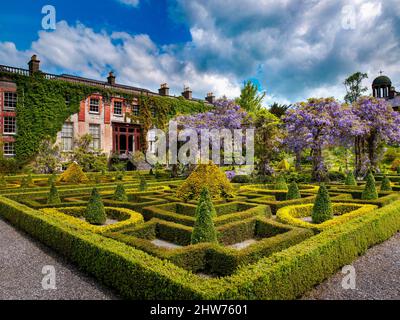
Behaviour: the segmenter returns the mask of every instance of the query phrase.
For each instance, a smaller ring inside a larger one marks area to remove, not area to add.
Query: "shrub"
[[[233,177],[232,182],[235,183],[250,183],[251,181],[251,177],[247,175],[235,175],[237,176]]]
[[[94,225],[103,225],[106,221],[107,219],[103,203],[102,202],[100,195],[96,188],[92,189],[92,193],[87,206],[86,211],[85,217],[87,222]]]
[[[191,238],[191,244],[206,243],[218,243],[217,234],[213,220],[213,211],[216,212],[213,205],[209,198],[207,199],[208,190],[201,193],[203,197],[200,202],[196,210],[196,220],[194,226],[193,232]]]
[[[288,190],[288,187],[284,176],[282,175],[278,177],[275,184],[274,189],[277,190]]]
[[[357,182],[355,178],[354,173],[351,171],[350,171],[347,176],[345,181],[345,185],[352,186],[357,186]]]
[[[203,202],[207,204],[211,213],[212,218],[217,217],[217,214],[214,206],[213,205],[211,197],[209,192],[207,188],[203,188],[203,189],[200,196],[199,203],[201,203]],[[195,216],[197,213],[196,211],[196,213]]]
[[[363,200],[374,200],[378,199],[378,194],[376,189],[375,180],[373,175],[372,172],[369,172],[366,179],[366,185],[361,198]]]
[[[48,186],[50,186],[50,187],[54,184],[56,183],[57,178],[55,174],[52,174],[48,179]]]
[[[65,172],[60,176],[59,181],[62,182],[74,184],[85,183],[83,182],[88,182],[89,180],[85,173],[84,173],[82,169],[77,163],[73,162],[69,166]]]
[[[341,182],[345,180],[346,179],[346,175],[342,172],[338,171],[330,171],[328,175],[330,181]]]
[[[390,182],[389,178],[385,175],[381,185],[381,191],[392,191],[391,180]]]
[[[400,176],[400,166],[398,167],[397,168],[397,174],[399,174]]]
[[[185,201],[192,200],[198,200],[203,189],[205,186],[209,191],[212,199],[218,200],[222,198],[228,198],[233,196],[234,188],[226,176],[215,164],[210,163],[208,164],[199,164],[189,177],[186,180],[178,189],[176,194],[177,198],[181,199]]]
[[[317,197],[315,201],[312,213],[312,219],[313,223],[320,224],[333,218],[333,211],[331,202],[328,191],[324,183],[320,187]]]
[[[290,184],[286,199],[289,200],[301,199],[301,196],[297,183],[294,181]]]
[[[52,205],[56,205],[61,203],[61,200],[57,189],[53,183],[51,186],[50,191],[48,197],[47,204]]]
[[[279,170],[288,171],[290,170],[290,166],[289,162],[285,159],[284,159],[278,164],[277,169]]]
[[[128,196],[126,194],[125,189],[123,184],[118,184],[116,188],[115,192],[113,196],[113,200],[116,201],[124,202],[128,201]]]
[[[148,187],[147,184],[147,182],[144,176],[140,175],[139,176],[140,183],[139,186],[139,191],[142,192],[146,191]]]
[[[399,166],[400,168],[400,158],[399,160],[398,158],[394,160],[391,165],[391,170],[395,171],[398,170]]]
[[[30,175],[26,176],[25,175],[22,179],[20,184],[21,188],[27,188],[31,187],[33,183],[32,176]]]
[[[7,187],[7,182],[4,176],[2,175],[0,175],[0,188],[4,188]]]

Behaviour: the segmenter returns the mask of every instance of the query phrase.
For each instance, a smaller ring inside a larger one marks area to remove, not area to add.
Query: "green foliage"
[[[103,154],[100,150],[92,150],[91,145],[93,138],[90,134],[85,134],[77,139],[74,144],[74,148],[71,155],[72,161],[77,163],[81,167],[84,172],[103,172],[107,170],[107,164],[108,162],[107,155]]]
[[[301,195],[297,184],[294,180],[289,186],[289,189],[287,195],[287,200],[290,200],[301,199]]]
[[[210,193],[212,198],[217,200],[226,199],[233,196],[234,189],[227,177],[225,173],[221,171],[219,167],[212,163],[207,164],[199,164],[191,174],[178,189],[176,194],[177,198],[181,199],[185,201],[198,199],[204,187],[206,187]]]
[[[352,186],[357,186],[357,182],[355,178],[354,174],[351,170],[346,177],[345,184],[345,185]]]
[[[114,202],[115,201],[125,202],[128,201],[128,196],[126,194],[125,189],[123,184],[118,184],[115,191],[113,198]]]
[[[398,169],[396,171],[398,172],[396,173],[400,175],[400,166],[396,168]]]
[[[282,118],[290,108],[291,106],[279,104],[277,103],[273,103],[268,111],[277,117],[280,118]]]
[[[56,173],[55,175],[54,173],[48,178],[47,185],[50,186],[51,186],[56,183],[57,179]]]
[[[30,173],[28,176],[24,176],[21,180],[20,187],[23,188],[28,188],[32,186],[33,185],[33,181],[32,176]]]
[[[191,238],[191,244],[208,243],[218,243],[217,233],[214,225],[213,218],[213,214],[215,217],[215,210],[213,205],[211,199],[208,189],[205,188],[202,192],[200,200],[198,206],[196,210],[196,219],[193,231]]]
[[[61,203],[61,200],[57,189],[53,182],[52,183],[48,197],[47,204],[52,205],[56,205]]]
[[[262,105],[262,101],[263,101],[266,95],[266,93],[265,92],[259,93],[259,90],[257,86],[253,82],[249,81],[247,81],[244,85],[244,87],[242,88],[240,97],[236,100],[236,103],[238,103],[240,107],[249,112],[256,112],[256,111],[261,109]]]
[[[0,188],[5,188],[7,186],[7,182],[4,176],[5,175],[0,175]]]
[[[231,182],[234,183],[240,183],[244,184],[246,183],[250,183],[252,180],[251,176],[247,175],[237,175],[234,177],[233,178]]]
[[[367,88],[362,86],[362,84],[363,80],[368,78],[368,77],[367,73],[356,72],[347,78],[344,83],[345,87],[346,87],[347,93],[345,97],[345,101],[350,104],[355,102],[368,90]]]
[[[100,195],[97,189],[95,187],[92,191],[86,210],[85,217],[87,222],[94,225],[102,225],[106,222],[107,218],[105,211],[105,209]]]
[[[378,193],[376,187],[375,179],[372,173],[373,172],[369,172],[366,179],[366,185],[364,190],[362,194],[362,200],[374,200],[378,199]]]
[[[286,160],[288,159],[283,159],[277,166],[278,171],[279,170],[288,171],[290,170],[290,165],[288,161]]]
[[[318,224],[320,224],[333,218],[333,210],[331,202],[328,191],[324,183],[320,187],[317,197],[315,201],[312,213],[312,219],[313,223]]]
[[[43,174],[47,174],[54,173],[60,165],[61,159],[59,147],[55,143],[55,139],[50,137],[45,137],[43,141],[40,142],[38,151],[34,163],[33,168],[34,172]]]
[[[82,169],[77,163],[73,162],[69,166],[65,172],[59,177],[59,181],[62,182],[74,184],[85,183],[83,182],[88,182],[89,180],[85,173],[84,173]]]
[[[139,191],[142,192],[146,191],[148,188],[147,182],[145,177],[144,176],[139,174]]]
[[[381,191],[392,191],[392,188],[390,179],[385,175],[381,185]]]
[[[279,175],[277,179],[275,184],[274,187],[275,190],[288,190],[288,185],[287,185],[285,177],[283,175]]]

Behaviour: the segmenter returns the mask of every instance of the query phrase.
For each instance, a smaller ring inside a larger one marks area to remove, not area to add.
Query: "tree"
[[[356,130],[352,133],[355,141],[356,171],[357,176],[361,176],[370,169],[374,171],[379,171],[378,162],[379,156],[378,152],[384,143],[391,144],[396,144],[400,143],[400,113],[394,111],[390,104],[383,99],[377,99],[373,97],[362,97],[357,102],[352,104],[352,111],[355,117],[355,125],[353,126]]]
[[[97,189],[95,187],[92,191],[91,196],[87,205],[85,217],[87,222],[94,225],[102,225],[106,222],[107,218],[105,211],[105,209],[99,193]]]
[[[320,224],[333,218],[333,210],[331,202],[328,191],[325,185],[326,184],[321,184],[318,194],[313,207],[312,215],[312,219],[313,223]]]
[[[362,194],[362,200],[374,200],[378,199],[378,193],[376,189],[376,185],[374,177],[371,171],[370,171],[367,176],[366,181],[366,185],[364,190]]]
[[[47,204],[52,205],[56,205],[61,203],[61,200],[57,189],[53,182],[52,183],[48,197]]]
[[[262,107],[262,103],[267,93],[263,92],[260,93],[258,87],[253,82],[249,80],[249,81],[245,82],[243,87],[241,91],[241,95],[240,96],[236,101],[240,106],[242,108],[248,112],[255,112],[261,109]]]
[[[297,104],[294,108],[289,110],[283,120],[286,126],[287,134],[284,142],[290,150],[297,154],[308,148],[311,150],[311,155],[313,166],[313,172],[312,176],[314,181],[325,181],[327,178],[327,168],[324,161],[323,154],[323,150],[340,142],[341,144],[350,143],[349,132],[353,132],[354,119],[355,117],[352,112],[350,107],[342,105],[333,98],[314,99],[314,98],[302,103]]]
[[[363,80],[368,78],[368,75],[366,73],[356,72],[347,78],[344,83],[347,93],[345,97],[345,101],[350,104],[354,103],[368,90],[366,87],[362,87],[362,82]]]
[[[50,174],[56,172],[62,159],[58,145],[55,145],[55,139],[49,137],[42,141],[39,148],[37,155],[34,162],[33,168],[35,172],[45,174]]]
[[[255,113],[253,122],[255,129],[255,155],[257,159],[257,170],[259,175],[265,180],[265,177],[274,173],[271,163],[280,148],[283,135],[280,126],[280,122],[278,118],[265,109],[261,109]]]
[[[350,186],[357,186],[357,182],[355,178],[354,174],[351,170],[346,177],[345,184],[345,185]]]
[[[201,198],[197,207],[195,217],[196,219],[191,237],[191,244],[208,243],[218,243],[217,233],[215,227],[213,220],[213,216],[215,216],[215,209],[208,194],[207,188],[203,188],[206,190],[202,190],[203,197]]]
[[[385,175],[383,180],[381,184],[381,191],[387,192],[392,191],[392,188],[390,179]]]
[[[289,189],[287,195],[287,200],[291,200],[300,199],[301,197],[301,196],[298,185],[295,180],[289,185]]]
[[[101,152],[101,150],[92,150],[91,143],[92,145],[93,138],[90,134],[86,134],[78,138],[74,143],[74,149],[71,155],[72,160],[81,166],[84,172],[103,172],[107,170],[107,164],[108,160],[106,155]]]
[[[127,195],[123,184],[118,184],[116,188],[115,192],[113,196],[113,200],[115,201],[124,202],[128,201],[128,197]]]
[[[291,107],[291,105],[279,104],[275,102],[276,103],[272,104],[269,110],[270,113],[274,115],[278,118],[282,118],[287,112]]]

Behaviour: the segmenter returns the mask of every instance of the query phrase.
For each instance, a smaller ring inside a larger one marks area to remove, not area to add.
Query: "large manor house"
[[[74,142],[81,136],[89,133],[92,137],[92,150],[101,150],[107,154],[118,154],[122,156],[141,150],[141,142],[143,138],[143,125],[126,115],[131,114],[139,117],[141,112],[138,100],[128,102],[122,96],[115,96],[107,99],[100,94],[95,92],[80,103],[80,109],[79,113],[72,115],[64,124],[57,136],[57,142],[63,152],[71,152],[74,147]],[[16,109],[18,97],[16,84],[8,77],[3,75],[0,79],[0,139],[2,143],[4,156],[9,157],[15,156],[15,138],[17,134],[18,127]],[[137,95],[158,96],[169,96],[169,89],[167,84],[162,84],[157,94],[146,89],[117,84],[115,75],[111,71],[106,81],[99,81],[65,74],[57,76],[45,74],[48,78],[54,78],[68,82],[88,84],[95,87],[115,89]],[[395,110],[400,110],[400,93],[396,92],[389,77],[381,75],[373,81],[372,88],[373,96],[388,100]],[[3,74],[14,73],[29,76],[40,71],[40,62],[34,54],[28,64],[29,68],[23,69],[0,65],[0,70]],[[181,95],[186,99],[194,100],[190,88],[186,87]],[[205,98],[204,102],[212,105],[215,101],[215,96],[211,93]],[[150,148],[154,141],[149,140]]]

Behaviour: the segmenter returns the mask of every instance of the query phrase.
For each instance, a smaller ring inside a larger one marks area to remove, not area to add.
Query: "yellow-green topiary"
[[[60,176],[59,181],[60,182],[76,184],[88,182],[89,180],[85,173],[84,173],[82,169],[77,163],[73,162],[69,166],[67,170]]]
[[[277,168],[278,170],[289,171],[290,169],[290,165],[288,161],[289,160],[284,159],[278,164]]]
[[[199,199],[203,188],[208,188],[211,198],[217,200],[223,198],[228,198],[233,196],[234,190],[232,185],[224,173],[213,163],[207,164],[199,164],[189,177],[186,180],[177,190],[177,197],[185,201]]]

